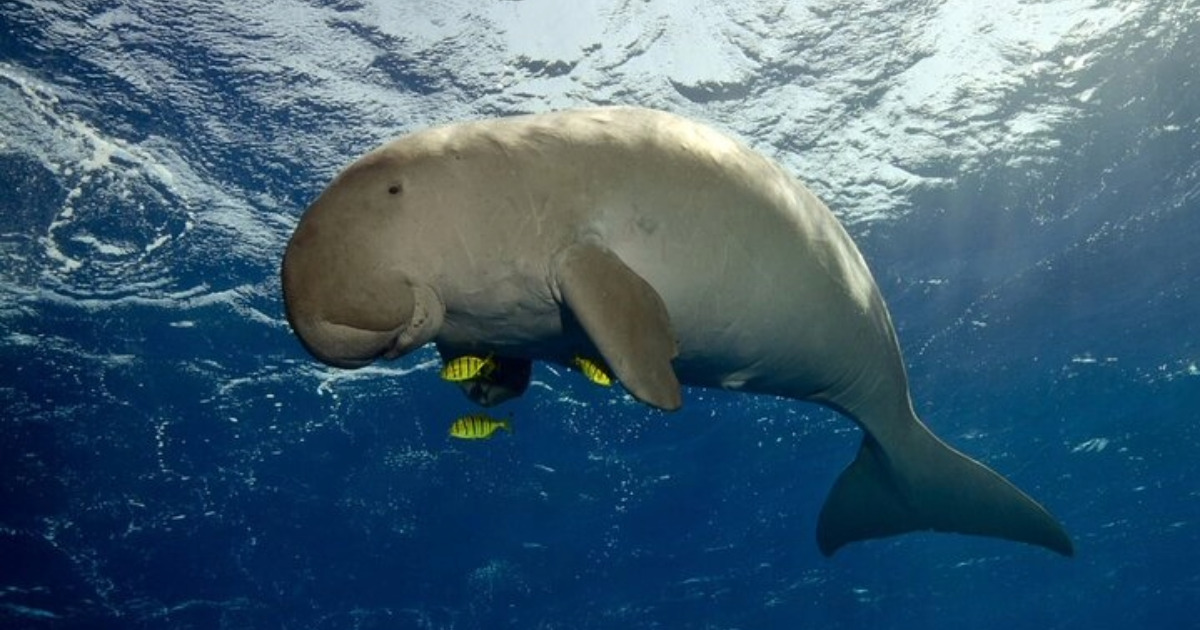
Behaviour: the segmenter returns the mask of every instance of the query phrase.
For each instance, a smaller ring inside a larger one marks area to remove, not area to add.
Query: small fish
[[[461,439],[489,439],[499,428],[511,433],[513,429],[509,420],[498,420],[483,414],[472,414],[460,418],[453,423],[448,431],[450,436]]]
[[[613,381],[611,376],[601,362],[579,356],[575,356],[571,363],[578,368],[591,382],[601,386],[608,387],[612,385]]]
[[[463,382],[478,378],[488,379],[497,366],[496,361],[494,361],[491,354],[486,357],[481,357],[469,355],[460,356],[448,362],[443,368],[440,373],[442,379],[452,382]]]

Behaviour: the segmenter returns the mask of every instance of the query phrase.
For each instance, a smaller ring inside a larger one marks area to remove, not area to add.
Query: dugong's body
[[[1064,530],[1043,508],[995,473],[946,446],[929,432],[913,411],[902,358],[886,306],[858,249],[826,206],[777,164],[712,129],[667,113],[633,108],[604,108],[465,123],[422,131],[385,144],[349,166],[306,211],[288,246],[283,265],[283,285],[289,320],[306,347],[322,361],[349,368],[400,355],[433,341],[444,356],[492,353],[519,381],[473,397],[486,403],[523,390],[530,360],[565,363],[577,355],[602,357],[634,397],[665,410],[681,406],[680,383],[778,395],[825,404],[853,418],[866,433],[858,457],[836,482],[819,519],[818,543],[827,555],[848,542],[926,529],[992,536],[1032,543],[1069,555],[1073,548]]]

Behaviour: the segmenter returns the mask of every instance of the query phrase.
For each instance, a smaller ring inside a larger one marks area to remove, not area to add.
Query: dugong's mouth
[[[349,369],[359,368],[368,365],[382,354],[391,344],[395,336],[394,332],[368,330],[351,325],[320,319],[293,321],[293,327],[304,346],[312,355],[324,363],[337,367]]]
[[[413,312],[408,324],[397,331],[390,345],[382,354],[383,358],[394,359],[404,355],[432,341],[440,331],[444,318],[445,308],[439,296],[431,288],[421,285],[417,285],[412,288],[414,297]]]
[[[407,354],[433,340],[440,330],[445,310],[441,300],[435,292],[426,287],[412,286],[412,314],[397,327],[388,327],[364,326],[362,321],[336,319],[322,316],[296,317],[289,311],[289,319],[299,338],[312,355],[321,361],[332,366],[350,369],[365,367],[380,358],[394,359]]]

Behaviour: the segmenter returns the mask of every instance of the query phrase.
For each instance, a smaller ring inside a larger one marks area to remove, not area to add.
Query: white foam
[[[77,242],[89,245],[99,253],[104,255],[117,257],[131,254],[130,249],[102,241],[90,234],[77,234],[70,237],[71,240]]]
[[[5,337],[6,342],[12,345],[19,346],[28,347],[37,346],[40,342],[40,338],[34,335],[16,332],[12,332]]]
[[[151,151],[108,136],[64,106],[58,94],[64,88],[47,84],[8,64],[0,64],[0,87],[5,82],[17,86],[17,90],[0,90],[0,104],[9,112],[5,121],[5,133],[11,134],[9,146],[20,143],[23,155],[34,159],[61,178],[67,192],[60,208],[38,239],[47,258],[57,263],[59,273],[69,275],[85,266],[85,260],[67,253],[67,242],[83,243],[106,257],[130,257],[143,251],[154,242],[135,248],[106,242],[91,234],[77,232],[75,226],[81,219],[80,204],[89,200],[89,195],[115,188],[128,199],[130,187],[155,186],[171,189],[175,180]],[[169,235],[158,235],[157,241]]]
[[[323,375],[316,389],[318,394],[336,396],[335,386],[341,383],[367,379],[368,380],[381,377],[398,378],[421,371],[438,369],[440,365],[440,359],[433,358],[421,362],[411,367],[390,367],[377,363],[353,370],[347,370],[331,368],[323,368]]]
[[[1072,449],[1071,453],[1097,453],[1106,449],[1110,442],[1108,438],[1098,437],[1081,442]]]

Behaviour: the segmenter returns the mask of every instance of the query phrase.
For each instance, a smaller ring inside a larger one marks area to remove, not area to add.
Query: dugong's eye
[[[389,194],[394,195],[398,194],[402,191],[402,187],[398,184],[392,184],[388,189]]]

